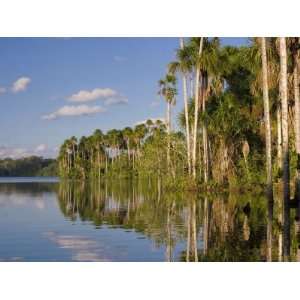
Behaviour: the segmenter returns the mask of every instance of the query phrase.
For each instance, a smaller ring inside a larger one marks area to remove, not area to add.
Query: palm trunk
[[[130,165],[130,146],[128,138],[127,140],[127,148],[128,162]]]
[[[72,150],[73,162],[73,166],[75,169],[75,155],[76,157],[75,146],[73,142],[72,145]]]
[[[167,136],[168,134],[167,141],[167,165],[169,171],[170,161],[170,140],[171,124],[171,106],[170,102],[167,102]]]
[[[199,148],[199,159],[198,157],[199,165],[199,170],[198,174],[199,178],[202,178],[202,176],[203,163],[202,159],[203,159],[201,151],[202,150],[201,145],[200,141],[198,144],[199,145],[198,150]]]
[[[261,52],[262,62],[263,84],[263,91],[264,113],[265,131],[266,153],[266,158],[267,180],[267,195],[268,201],[273,202],[273,198],[272,175],[272,160],[271,137],[271,127],[270,120],[269,101],[268,78],[268,67],[267,60],[266,45],[266,41],[265,37],[261,37]]]
[[[68,174],[70,172],[71,166],[70,159],[70,155],[68,152],[67,156],[68,166]]]
[[[276,115],[277,113],[277,161],[278,169],[281,170],[282,166],[282,130],[281,117],[281,113],[280,102],[278,105]]]
[[[207,129],[205,125],[203,125],[202,129],[203,147],[203,151],[204,173],[204,182],[207,183],[209,178],[208,163],[208,142],[207,133]]]
[[[294,55],[293,60],[294,64],[293,75],[294,95],[295,107],[295,147],[297,155],[296,177],[295,188],[295,198],[298,202],[299,204],[300,200],[300,113],[299,80],[298,74],[299,62],[299,49]]]
[[[94,160],[93,156],[93,152],[91,149],[90,154],[90,163],[91,169],[90,167],[90,172],[93,173],[93,167],[92,169],[93,165],[93,160]]]
[[[203,163],[204,171],[204,182],[207,183],[209,179],[209,153],[208,148],[209,148],[208,144],[208,140],[207,129],[205,121],[203,123],[202,129],[203,155],[203,159],[204,165]],[[204,113],[206,109],[205,102],[205,92],[203,88],[201,93],[202,99],[202,109]],[[204,79],[203,77],[202,81]]]
[[[98,176],[100,180],[101,175],[100,160],[100,150],[98,150]]]
[[[171,104],[172,103],[168,102],[167,110],[168,118],[168,132],[169,136],[172,130],[171,115]]]
[[[184,73],[182,74],[183,84],[183,91],[184,103],[185,117],[186,135],[187,151],[188,169],[188,173],[191,174],[191,170],[190,149],[190,136],[189,123],[188,104],[187,84],[187,81],[186,74]],[[180,38],[180,46],[182,50],[184,47],[184,43],[183,38]]]
[[[194,128],[193,147],[192,160],[193,176],[195,180],[196,178],[196,166],[197,138],[198,121],[199,105],[199,87],[200,69],[200,65],[198,61],[197,64],[196,69],[195,88],[195,103],[194,122]],[[202,53],[203,45],[203,37],[201,37],[200,40],[198,56],[198,59],[200,59]]]
[[[282,121],[282,134],[283,156],[283,163],[282,167],[283,171],[283,224],[284,228],[283,233],[283,256],[285,260],[288,258],[290,251],[290,231],[289,233],[290,214],[289,205],[290,195],[289,178],[290,180],[289,163],[289,144],[288,137],[289,139],[288,120],[288,98],[287,75],[287,63],[286,42],[285,37],[279,38],[280,46],[280,93],[281,99]]]
[[[132,161],[133,169],[135,169],[135,149],[133,150]]]

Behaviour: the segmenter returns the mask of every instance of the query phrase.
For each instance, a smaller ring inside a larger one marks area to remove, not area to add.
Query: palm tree
[[[273,200],[272,173],[272,154],[271,143],[272,145],[271,138],[271,124],[270,120],[269,99],[268,76],[268,66],[267,59],[266,42],[266,38],[262,36],[261,41],[261,48],[262,70],[262,78],[263,92],[264,112],[265,132],[266,150],[266,154],[267,164],[266,162],[267,170],[267,196],[269,201],[272,202]]]
[[[136,125],[134,129],[133,135],[137,149],[137,155],[139,159],[141,153],[140,152],[141,145],[142,141],[145,137],[147,133],[147,129],[145,124],[138,124],[140,125]],[[135,155],[134,153],[134,157],[135,159]]]
[[[146,125],[150,130],[151,126],[152,128],[154,124],[152,120],[150,119],[149,118],[146,122]]]
[[[93,135],[93,142],[97,151],[97,162],[98,176],[100,179],[101,173],[101,158],[103,154],[104,150],[103,149],[103,133],[100,129],[96,129]]]
[[[75,163],[76,152],[77,142],[77,138],[74,136],[72,136],[70,140],[71,146],[72,146],[73,162]]]
[[[88,160],[89,164],[88,163],[90,174],[94,173],[93,172],[93,168],[95,160],[95,155],[94,157],[95,151],[95,147],[93,136],[89,136],[86,141],[86,147]]]
[[[183,88],[184,109],[185,123],[186,137],[187,151],[188,169],[188,173],[191,174],[191,142],[190,131],[189,120],[188,101],[187,78],[188,74],[190,73],[192,69],[192,65],[190,57],[186,52],[184,46],[184,39],[180,37],[180,49],[177,53],[177,59],[179,60],[170,63],[168,67],[171,74],[176,74],[174,73],[179,72],[182,74]]]
[[[127,148],[128,161],[130,164],[130,157],[131,153],[130,149],[130,145],[132,141],[133,136],[133,132],[132,128],[128,127],[127,127],[123,129],[123,136],[125,140]]]
[[[175,88],[176,82],[176,77],[170,73],[166,75],[164,79],[159,80],[158,85],[159,83],[159,90],[158,94],[165,98],[167,105],[166,123],[167,127],[168,138],[167,157],[167,161],[169,167],[170,161],[170,134],[172,129],[171,118],[171,106],[174,105],[176,100],[175,97],[177,93],[176,86]]]
[[[288,117],[288,97],[287,74],[287,59],[286,40],[284,37],[280,37],[279,40],[280,69],[280,94],[281,102],[282,124],[282,140],[283,160],[283,164],[282,168],[283,172],[283,220],[284,227],[283,254],[285,260],[289,254],[290,250],[289,234],[289,208],[290,192],[289,181],[290,177],[289,168],[289,140]]]
[[[200,80],[201,65],[200,63],[203,47],[203,37],[201,37],[199,43],[198,56],[197,54],[196,60],[196,64],[195,91],[194,96],[195,94],[195,101],[194,122],[194,129],[193,144],[192,161],[193,177],[196,178],[196,161],[197,141],[198,122],[199,106],[199,84],[201,89],[202,89],[202,76]],[[201,84],[200,82],[201,79]]]
[[[276,109],[277,143],[277,165],[279,171],[282,166],[282,139],[281,116],[281,108],[280,99],[278,99],[278,92],[277,94],[279,79],[279,58],[278,53],[276,49],[276,38],[268,38],[268,47],[266,47],[267,65],[267,76],[269,103],[270,110],[272,110],[272,104],[269,102],[273,102]],[[260,93],[257,92],[262,90],[263,94],[264,92],[263,79],[264,75],[264,71],[262,65],[262,47],[261,38],[253,38],[253,43],[249,51],[251,53],[247,53],[242,58],[246,60],[255,77],[251,85],[251,91],[254,96],[260,97]],[[273,94],[273,97],[269,96]],[[275,91],[276,93],[272,92]]]
[[[200,100],[201,98],[202,112],[203,116],[205,116],[206,110],[206,101],[210,95],[220,93],[223,89],[223,83],[221,83],[222,66],[220,58],[219,47],[219,42],[218,38],[209,39],[207,38],[192,38],[188,46],[191,48],[191,52],[196,70],[195,87],[195,107],[194,111],[193,148],[192,158],[193,168],[193,175],[196,179],[197,141],[198,129],[199,107]],[[204,181],[207,182],[210,175],[210,164],[209,145],[206,121],[204,117],[202,124],[202,137],[204,172]]]
[[[175,88],[176,82],[176,78],[172,73],[171,75],[170,73],[166,75],[164,79],[159,80],[158,85],[159,83],[159,89],[158,94],[165,98],[167,105],[166,121],[167,129],[168,134],[170,134],[172,129],[171,110],[171,105],[175,105],[176,101],[175,97],[177,93],[176,86]]]

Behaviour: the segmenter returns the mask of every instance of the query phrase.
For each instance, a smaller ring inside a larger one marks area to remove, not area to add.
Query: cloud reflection
[[[45,200],[43,197],[37,198],[35,198],[31,196],[21,195],[17,195],[13,193],[12,194],[8,194],[2,193],[4,194],[0,194],[0,206],[9,206],[7,207],[16,206],[25,206],[29,204],[29,203],[33,205],[35,207],[40,210],[44,210],[45,208]]]
[[[103,252],[104,250],[98,242],[91,239],[82,236],[70,235],[60,235],[53,232],[47,232],[46,235],[49,239],[60,247],[60,248],[67,249],[72,251],[72,261],[87,261],[91,262],[104,261],[111,261]]]

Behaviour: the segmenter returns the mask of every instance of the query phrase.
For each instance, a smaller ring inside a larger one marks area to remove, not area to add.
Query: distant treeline
[[[40,157],[34,156],[30,156],[32,157],[28,157],[17,159],[6,158],[4,159],[0,159],[0,176],[56,176],[57,174],[56,159],[47,159]]]

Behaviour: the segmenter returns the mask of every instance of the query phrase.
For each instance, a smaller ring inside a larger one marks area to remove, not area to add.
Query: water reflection
[[[176,260],[174,251],[176,244],[183,243],[185,238],[185,230],[183,223],[185,222],[183,202],[179,194],[167,194],[162,197],[160,189],[153,186],[151,182],[145,183],[120,181],[112,183],[106,182],[102,183],[96,182],[82,182],[78,183],[74,182],[61,183],[58,192],[59,205],[62,212],[67,218],[73,221],[79,220],[84,221],[90,221],[98,228],[104,225],[108,225],[111,229],[120,228],[133,231],[140,234],[140,238],[144,237],[153,241],[156,247],[165,247],[164,255],[166,261],[172,261]]]
[[[0,260],[13,260],[20,257],[26,260],[121,261],[141,261],[155,260],[196,262],[207,261],[300,261],[300,206],[291,202],[289,207],[282,205],[280,194],[275,193],[274,202],[267,202],[263,193],[212,193],[208,194],[182,193],[168,193],[162,190],[160,184],[152,180],[142,181],[122,181],[41,183],[0,183],[0,212],[5,218],[0,219]],[[26,215],[33,228],[18,223]],[[14,220],[17,225],[13,234],[9,234]],[[25,250],[34,253],[30,257]],[[29,243],[23,245],[24,240]]]
[[[132,182],[121,181],[112,183],[107,182],[99,183],[65,183],[60,185],[59,192],[59,201],[62,212],[72,220],[78,219],[91,221],[98,227],[105,223],[113,227],[135,230],[155,242],[155,246],[165,246],[165,261],[172,261],[176,260],[187,261],[280,261],[296,260],[300,256],[298,248],[300,232],[299,211],[294,225],[295,230],[293,247],[290,247],[290,225],[287,221],[287,213],[280,205],[279,196],[271,203],[267,203],[265,196],[261,194],[257,195],[233,193],[225,194],[196,195],[192,193],[165,193],[160,190],[159,186],[152,182]],[[174,250],[176,245],[182,243],[186,246],[178,254]],[[285,214],[285,219],[281,216]]]

